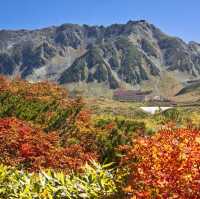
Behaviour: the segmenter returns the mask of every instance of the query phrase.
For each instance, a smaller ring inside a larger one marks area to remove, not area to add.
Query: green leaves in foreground
[[[30,173],[23,171],[19,171],[13,168],[7,167],[0,164],[0,198],[11,199],[17,198],[22,199],[61,199],[92,198],[107,198],[113,195],[117,190],[116,186],[114,182],[112,171],[107,168],[111,165],[104,165],[102,166],[92,161],[92,165],[85,165],[83,174],[76,174],[72,173],[67,175],[61,172],[55,172],[51,170],[46,171],[42,171],[39,173]]]

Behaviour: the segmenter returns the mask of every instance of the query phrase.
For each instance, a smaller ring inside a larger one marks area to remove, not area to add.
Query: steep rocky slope
[[[153,25],[143,20],[139,21],[130,21],[126,24],[115,24],[107,27],[101,26],[96,26],[65,24],[58,27],[53,27],[37,30],[20,30],[16,31],[0,30],[0,73],[13,76],[18,75],[26,79],[34,81],[46,79],[57,81],[62,84],[76,82],[84,82],[88,83],[95,82],[99,83],[103,82],[110,88],[114,89],[125,85],[134,86],[149,81],[157,79],[162,80],[163,73],[171,73],[176,81],[181,82],[187,79],[197,79],[200,75],[200,44],[194,42],[186,43],[181,39],[167,35]]]

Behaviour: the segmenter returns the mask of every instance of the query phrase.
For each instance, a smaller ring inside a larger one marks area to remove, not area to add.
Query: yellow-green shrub
[[[55,172],[52,170],[42,171],[38,173],[29,173],[24,171],[20,171],[13,168],[0,165],[0,198],[11,199],[17,198],[22,199],[61,199],[90,198],[107,198],[115,194],[117,190],[112,172],[113,171],[107,168],[111,165],[104,165],[102,166],[94,162],[90,166],[86,165],[82,174],[71,173],[67,175],[61,172]]]

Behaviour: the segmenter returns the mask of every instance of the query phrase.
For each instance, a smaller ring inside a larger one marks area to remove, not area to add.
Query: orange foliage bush
[[[11,80],[3,76],[0,76],[0,91],[8,91],[12,93],[13,94],[22,95],[26,97],[27,98],[38,98],[46,100],[53,99],[62,99],[66,98],[68,94],[67,93],[66,89],[65,89],[61,87],[55,83],[46,81],[34,83],[31,83],[25,80],[18,78]]]
[[[200,131],[196,130],[182,129],[177,129],[173,130],[162,130],[151,138],[139,138],[134,141],[134,147],[122,146],[120,150],[127,154],[122,159],[121,164],[128,166],[131,172],[128,181],[128,185],[124,190],[130,194],[134,198],[170,198],[193,199],[200,198]]]
[[[55,133],[51,133],[47,134],[38,129],[31,128],[28,124],[12,117],[7,119],[0,119],[0,163],[3,163],[7,165],[18,166],[32,171],[36,171],[42,168],[47,168],[67,170],[69,169],[78,170],[88,161],[91,159],[96,159],[95,153],[88,152],[85,148],[79,145],[73,145],[65,148],[59,146],[59,136]]]

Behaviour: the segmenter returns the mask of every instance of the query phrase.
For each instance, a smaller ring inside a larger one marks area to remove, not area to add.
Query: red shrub
[[[83,147],[78,145],[74,145],[69,147],[63,148],[59,146],[59,138],[56,133],[47,134],[38,129],[31,128],[27,123],[18,120],[14,118],[10,118],[8,119],[0,119],[0,162],[8,165],[19,166],[25,167],[30,170],[37,170],[41,168],[48,168],[50,167],[56,169],[68,170],[69,169],[79,170],[81,166],[85,164],[88,160],[96,158],[95,154],[87,151]]]
[[[127,187],[124,189],[135,198],[170,198],[193,199],[200,198],[200,132],[195,130],[181,129],[176,130],[163,130],[159,132],[151,138],[138,138],[134,143],[133,147],[121,147],[121,150],[125,152],[126,155],[122,158],[122,165],[128,165],[131,171],[129,178]]]
[[[26,143],[24,144],[22,144],[21,147],[20,152],[23,157],[28,157],[33,155],[34,154],[33,149],[33,148],[30,144]]]

